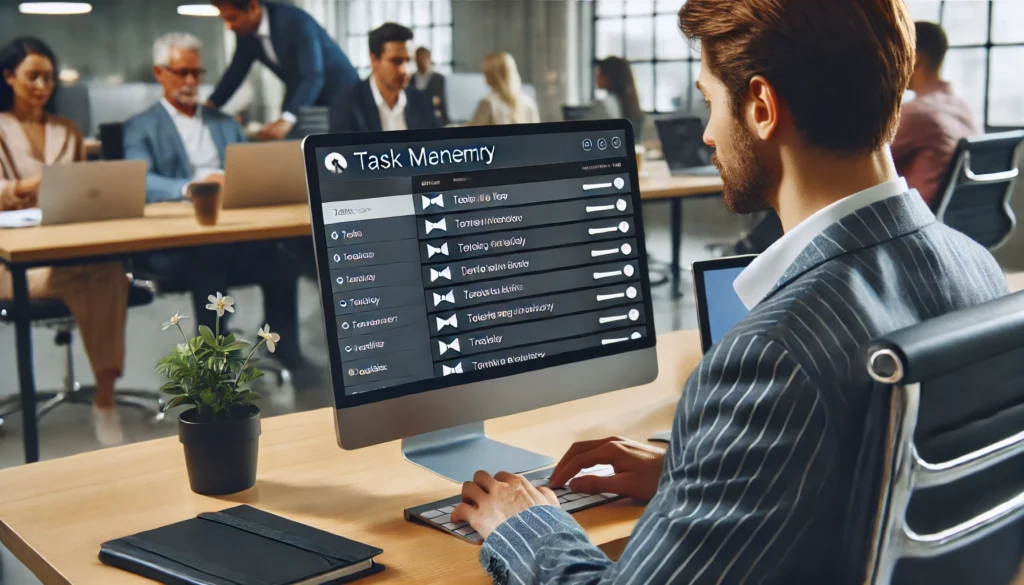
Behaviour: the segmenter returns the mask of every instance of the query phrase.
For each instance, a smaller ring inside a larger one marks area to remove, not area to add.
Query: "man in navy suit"
[[[648,502],[621,556],[614,561],[592,543],[575,519],[561,510],[554,492],[513,474],[480,472],[462,488],[462,501],[449,518],[457,526],[467,523],[485,539],[479,558],[496,583],[580,585],[863,584],[886,459],[887,394],[868,374],[865,354],[872,339],[928,319],[981,304],[1006,294],[1007,283],[990,252],[940,222],[897,172],[890,149],[899,118],[901,99],[914,67],[914,27],[903,0],[687,0],[678,17],[683,33],[700,44],[702,55],[698,87],[711,109],[703,140],[715,150],[726,207],[741,214],[774,208],[786,233],[738,275],[733,288],[750,313],[711,348],[685,385],[667,451],[618,436],[579,443],[570,448],[552,474],[550,485],[589,494],[614,493]],[[905,563],[893,584],[1010,583],[1020,561],[1024,534],[1019,524],[945,557]],[[971,494],[946,492],[941,502],[960,512]],[[615,475],[574,477],[585,467],[612,464]]]
[[[369,33],[369,43],[372,74],[345,94],[338,95],[332,105],[330,126],[331,132],[374,132],[398,130],[438,128],[439,124],[428,97],[410,85],[409,65],[411,61],[409,46],[414,34],[409,28],[395,23],[386,23]]]
[[[239,125],[228,116],[199,104],[199,86],[205,71],[202,66],[200,41],[187,33],[168,33],[154,43],[154,75],[164,90],[164,97],[148,110],[126,121],[123,133],[125,158],[147,161],[147,203],[186,200],[189,185],[196,182],[224,183],[223,164],[227,145],[245,141]],[[227,291],[228,285],[259,284],[263,287],[265,319],[282,337],[280,360],[292,369],[302,365],[298,349],[297,312],[297,274],[292,261],[273,243],[251,243],[229,246],[203,247],[181,252],[153,254],[138,260],[144,268],[173,283],[180,283],[192,293],[194,315],[198,324],[214,327],[216,314],[204,309],[208,295]]]
[[[344,52],[322,27],[306,12],[293,6],[255,0],[212,0],[227,27],[237,35],[237,46],[230,65],[209,99],[209,106],[220,107],[232,96],[246,77],[253,62],[258,60],[273,71],[286,85],[286,93],[280,118],[264,127],[257,138],[263,140],[283,139],[288,136],[296,122],[301,107],[316,105],[327,106],[332,97],[345,92],[359,81],[357,72]]]

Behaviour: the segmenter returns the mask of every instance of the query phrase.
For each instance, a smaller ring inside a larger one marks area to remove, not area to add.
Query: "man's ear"
[[[765,77],[758,75],[752,78],[749,84],[743,113],[747,127],[762,141],[769,140],[778,129],[782,107],[781,102],[773,86]]]

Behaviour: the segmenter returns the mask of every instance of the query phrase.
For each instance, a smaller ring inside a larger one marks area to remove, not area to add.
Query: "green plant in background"
[[[221,320],[226,312],[234,312],[234,299],[218,292],[216,296],[210,295],[207,309],[217,312],[216,331],[200,325],[198,336],[188,340],[179,322],[187,318],[177,313],[162,327],[164,331],[176,326],[185,341],[159,362],[155,370],[169,380],[159,390],[174,397],[166,405],[165,410],[184,405],[197,408],[200,422],[229,421],[239,405],[245,405],[261,397],[251,389],[251,384],[265,374],[255,366],[260,361],[252,357],[263,344],[273,353],[281,336],[271,332],[268,325],[258,331],[260,341],[253,346],[250,342],[236,338],[234,334],[220,335]]]

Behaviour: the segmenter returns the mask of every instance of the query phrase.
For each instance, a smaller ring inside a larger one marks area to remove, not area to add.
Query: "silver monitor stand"
[[[523,473],[547,466],[555,462],[552,458],[493,440],[486,435],[483,421],[408,437],[402,440],[402,453],[408,461],[453,481],[460,483],[471,481],[478,470],[483,470],[493,475],[499,472]]]

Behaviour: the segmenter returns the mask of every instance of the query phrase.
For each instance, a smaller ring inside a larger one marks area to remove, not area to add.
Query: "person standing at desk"
[[[956,94],[949,82],[942,80],[940,73],[949,45],[947,36],[939,24],[918,21],[915,25],[917,51],[913,75],[908,88],[916,93],[916,98],[903,107],[898,131],[892,146],[893,157],[900,172],[905,175],[911,187],[917,189],[926,202],[934,208],[937,203],[938,191],[947,174],[959,140],[966,137],[981,135],[984,131],[975,119],[967,102]]]
[[[332,105],[330,126],[331,132],[371,132],[436,128],[440,125],[426,96],[415,88],[409,86],[408,66],[410,61],[409,43],[413,38],[413,30],[395,23],[386,23],[369,33],[369,46],[372,71],[370,76],[345,94],[339,94]]]
[[[481,100],[468,126],[502,125],[540,122],[539,112],[536,103],[523,92],[521,79],[514,57],[508,53],[496,53],[485,56],[482,67],[486,82],[493,92]]]
[[[147,203],[181,201],[187,197],[188,185],[198,182],[224,183],[223,163],[227,145],[246,141],[241,129],[229,116],[199,104],[199,86],[205,71],[202,66],[200,40],[188,33],[169,33],[157,40],[153,46],[154,76],[164,89],[164,97],[148,110],[126,121],[123,130],[125,158],[147,162]],[[258,283],[264,292],[264,317],[283,337],[276,357],[292,370],[302,365],[298,345],[297,304],[297,270],[274,242],[256,242],[228,246],[202,247],[182,252],[155,253],[139,260],[144,267],[173,282],[183,282],[191,292],[196,323],[215,329],[215,314],[204,309],[208,295],[227,290],[229,284]]]
[[[586,494],[615,493],[649,502],[616,563],[595,546],[574,519],[559,508],[554,493],[516,475],[479,473],[463,487],[462,502],[449,517],[452,523],[468,522],[485,540],[479,558],[497,584],[623,585],[860,584],[871,552],[875,515],[864,513],[876,501],[885,468],[889,396],[870,376],[863,357],[873,339],[928,319],[993,300],[1008,292],[1002,271],[988,250],[940,222],[897,172],[889,149],[914,61],[914,27],[903,0],[823,0],[770,2],[763,0],[688,0],[678,14],[683,33],[702,47],[698,87],[712,110],[704,136],[722,173],[724,203],[735,214],[776,208],[786,234],[740,273],[733,287],[750,313],[711,348],[687,382],[679,402],[668,451],[618,437],[575,444],[552,472],[550,487],[558,488],[588,466],[610,463],[616,472],[611,477],[581,477],[571,481],[571,489]],[[1020,559],[1022,533],[1011,526],[1005,537],[983,545],[1003,549],[979,560],[976,549],[953,553],[938,566],[921,558],[893,583],[999,583],[986,573],[1015,572]]]
[[[416,89],[426,95],[434,109],[435,116],[443,127],[450,123],[446,98],[446,80],[445,76],[433,70],[432,55],[429,49],[421,46],[416,50],[415,57],[417,69],[414,79]]]
[[[51,49],[38,38],[22,37],[13,41],[0,51],[0,158],[0,211],[37,207],[43,166],[84,161],[83,137],[79,129],[71,120],[52,114],[56,87],[57,60]],[[88,265],[34,268],[26,273],[30,298],[59,300],[67,306],[77,323],[96,381],[96,393],[93,406],[93,421],[97,439],[106,447],[123,442],[122,426],[114,400],[115,382],[123,370],[125,347],[125,327],[129,290],[129,285],[124,268],[119,262]],[[0,264],[0,298],[9,300],[13,297],[12,277],[4,266]]]
[[[287,137],[296,123],[300,108],[313,105],[328,106],[332,97],[344,93],[359,82],[358,74],[348,58],[326,31],[306,12],[293,6],[255,0],[212,0],[227,27],[237,35],[237,46],[229,67],[209,98],[208,105],[218,109],[232,96],[244,80],[254,61],[258,60],[273,71],[286,85],[286,93],[280,118],[264,127],[256,138],[262,140],[279,140]]]

